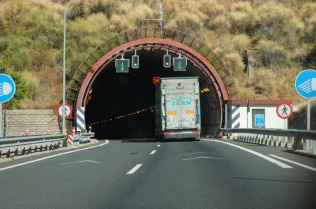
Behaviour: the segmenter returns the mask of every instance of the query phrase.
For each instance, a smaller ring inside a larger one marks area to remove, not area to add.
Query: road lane
[[[124,141],[111,141],[105,146],[69,154],[0,172],[0,187],[2,191],[0,208],[119,208],[257,208],[314,208],[315,200],[311,195],[315,195],[316,181],[316,172],[293,165],[293,169],[284,169],[272,163],[244,151],[228,145],[211,141],[190,142],[192,141],[158,143],[153,140],[126,140]],[[137,165],[140,165],[131,176],[125,174]],[[265,148],[261,154],[269,153],[269,147]],[[279,149],[279,155],[283,151]],[[151,155],[153,150],[157,151]],[[272,154],[277,154],[275,150]]]

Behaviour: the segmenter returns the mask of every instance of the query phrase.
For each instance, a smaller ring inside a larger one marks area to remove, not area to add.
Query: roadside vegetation
[[[275,0],[271,1],[261,0],[181,0],[164,0],[163,18],[165,27],[178,29],[200,39],[220,55],[231,71],[236,81],[242,99],[290,99],[295,103],[303,100],[295,91],[294,82],[296,75],[304,69],[316,69],[316,0]],[[0,0],[0,67],[1,73],[7,73],[18,79],[21,91],[11,103],[6,103],[6,108],[56,108],[61,99],[62,88],[63,19],[64,9],[69,0]],[[130,29],[141,27],[142,7],[140,0],[75,0],[68,10],[67,25],[67,81],[71,78],[75,70],[89,53],[96,47],[115,34]],[[244,55],[247,49],[257,49],[253,55],[258,67],[252,76],[247,76]],[[156,5],[146,4],[144,10],[146,18],[157,18],[159,12]]]

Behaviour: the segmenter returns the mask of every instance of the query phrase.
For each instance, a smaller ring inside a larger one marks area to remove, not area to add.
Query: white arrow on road
[[[204,156],[200,156],[198,157],[191,158],[185,159],[181,159],[184,160],[190,160],[203,159],[212,159],[219,160],[224,158],[209,157]]]

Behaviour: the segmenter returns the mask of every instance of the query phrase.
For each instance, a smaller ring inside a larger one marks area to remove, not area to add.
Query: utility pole
[[[67,5],[64,11],[64,27],[63,44],[63,92],[62,105],[63,103],[62,110],[62,133],[65,134],[65,94],[66,88],[65,90],[66,82],[66,20],[67,10],[69,6],[73,1],[74,0],[71,0]]]

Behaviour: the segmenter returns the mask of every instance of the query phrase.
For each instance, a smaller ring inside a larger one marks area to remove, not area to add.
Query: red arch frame
[[[115,59],[122,54],[132,51],[140,49],[148,48],[152,48],[163,50],[168,50],[175,53],[180,53],[186,57],[199,68],[214,86],[216,90],[219,103],[220,110],[222,113],[222,106],[224,100],[228,100],[228,94],[224,84],[220,76],[215,69],[206,58],[199,53],[195,50],[188,46],[182,43],[172,40],[168,39],[156,38],[146,38],[132,41],[122,44],[115,48],[105,54],[94,63],[84,79],[80,88],[76,102],[76,107],[86,106],[87,98],[87,92],[89,92],[94,81],[98,76],[100,72],[104,69],[106,65]]]

